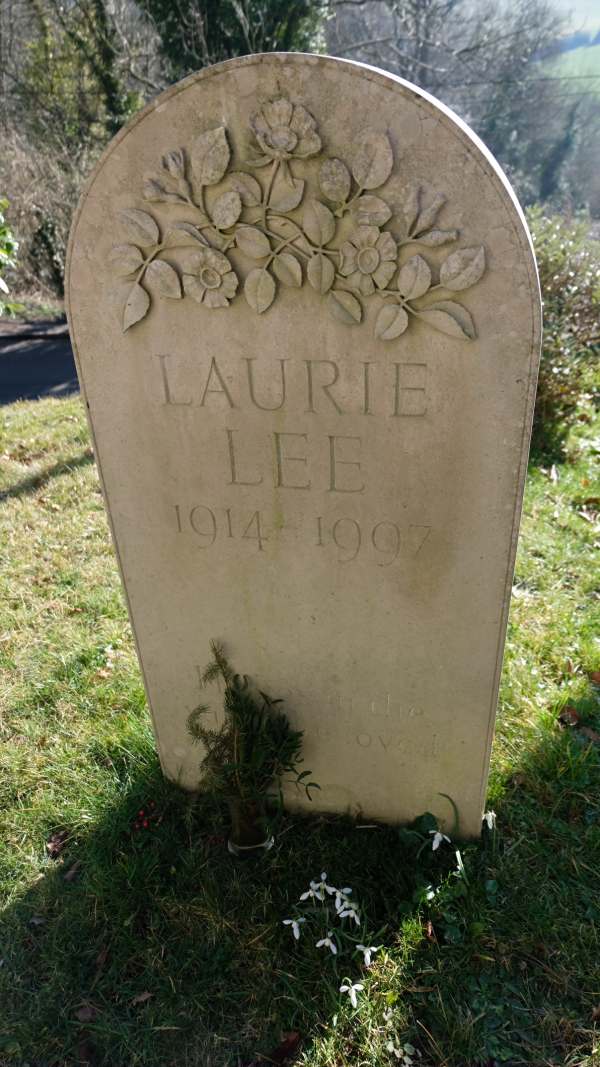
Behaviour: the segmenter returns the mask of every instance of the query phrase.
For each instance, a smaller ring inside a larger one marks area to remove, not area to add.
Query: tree
[[[300,51],[310,49],[323,9],[322,0],[139,0],[140,7],[150,18],[160,38],[162,54],[166,63],[169,80],[176,80],[196,70],[216,62],[252,53],[272,51]]]
[[[333,16],[326,28],[328,51],[387,68],[434,94],[464,117],[504,165],[526,201],[556,194],[568,172],[577,203],[585,202],[585,193],[568,163],[577,149],[581,110],[578,101],[585,96],[585,88],[574,88],[542,63],[553,51],[566,22],[549,0],[515,0],[509,3],[492,0],[331,0]],[[591,127],[598,126],[597,111]]]

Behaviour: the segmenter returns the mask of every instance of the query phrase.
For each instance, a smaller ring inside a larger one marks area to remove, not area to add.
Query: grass
[[[498,830],[461,849],[464,871],[458,870],[453,843],[432,851],[427,819],[410,832],[391,827],[362,828],[343,818],[283,818],[274,849],[255,865],[236,862],[224,850],[225,813],[207,799],[185,795],[160,775],[80,402],[75,397],[5,407],[0,448],[0,547],[5,564],[0,581],[0,891],[4,905],[0,935],[0,1065],[8,1067],[64,1067],[83,1062],[114,1067],[239,1067],[273,1051],[282,1059],[281,1033],[301,1035],[300,1062],[309,1067],[371,1067],[401,1062],[386,1046],[413,1045],[415,1063],[456,1067],[600,1065],[600,1037],[594,1035],[600,1013],[600,745],[578,728],[560,729],[556,716],[567,705],[577,707],[582,725],[600,731],[600,706],[588,673],[598,669],[599,574],[593,563],[598,427],[585,412],[559,469],[530,469],[488,802],[498,815]],[[316,904],[297,944],[282,919],[301,913],[296,898],[323,869],[335,885],[352,886],[366,925],[346,932]],[[360,965],[355,941],[382,946],[369,970]],[[356,1010],[338,988],[344,978],[362,982]],[[334,927],[341,951],[336,957],[314,942]],[[153,815],[147,829],[133,829],[141,808]],[[46,842],[63,830],[54,859]]]

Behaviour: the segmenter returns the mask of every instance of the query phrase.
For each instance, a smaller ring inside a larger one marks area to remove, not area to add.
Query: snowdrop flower
[[[347,917],[353,919],[358,927],[360,924],[359,914],[355,906],[350,902],[342,909],[338,912],[338,916],[342,919]]]
[[[305,917],[301,917],[296,919],[287,919],[282,921],[284,925],[291,925],[294,938],[299,941],[300,935],[300,924],[306,921]]]
[[[340,987],[340,992],[347,992],[353,1007],[357,1008],[357,992],[361,991],[364,987],[362,983],[355,983],[353,984],[342,984]]]
[[[370,966],[373,954],[377,952],[381,946],[366,946],[362,944],[358,944],[357,949],[363,952],[364,962],[366,966]]]
[[[433,852],[438,849],[440,845],[444,840],[450,843],[450,837],[436,830],[430,830],[429,832],[432,836],[433,834],[432,847]]]
[[[325,892],[331,894],[335,892],[334,887],[327,886],[326,879],[327,877],[326,872],[322,872],[320,882],[313,880],[311,880],[309,889],[299,897],[302,902],[310,898],[319,900],[322,902],[325,898]]]
[[[426,901],[430,901],[434,899],[436,895],[436,891],[431,885],[427,886],[425,897],[426,896]]]
[[[496,823],[496,813],[491,810],[483,814],[483,820],[487,825],[489,830],[495,829]]]
[[[320,940],[316,943],[316,947],[327,947],[331,950],[332,954],[337,955],[337,947],[332,939],[332,933],[333,932],[329,931],[326,937]]]
[[[456,850],[455,854],[457,863],[457,868],[460,874],[466,874],[465,869],[461,854],[459,850]]]
[[[352,892],[351,887],[343,887],[345,888],[335,890],[335,907],[337,912],[350,903],[349,898]]]

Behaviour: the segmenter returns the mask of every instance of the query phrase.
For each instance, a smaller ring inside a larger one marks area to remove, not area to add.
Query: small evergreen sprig
[[[212,656],[203,673],[200,684],[204,687],[220,679],[224,685],[224,721],[216,730],[205,725],[203,718],[210,708],[207,704],[200,704],[189,716],[187,722],[188,730],[193,740],[204,745],[205,753],[201,765],[204,786],[211,792],[228,798],[237,797],[244,802],[252,803],[266,796],[275,782],[281,803],[283,777],[289,775],[295,784],[305,789],[307,796],[311,800],[310,790],[320,786],[307,780],[312,772],[306,770],[300,771],[303,731],[293,729],[285,713],[279,709],[280,699],[273,699],[261,690],[254,691],[247,676],[235,673],[229,663],[222,646],[214,640],[210,642]]]

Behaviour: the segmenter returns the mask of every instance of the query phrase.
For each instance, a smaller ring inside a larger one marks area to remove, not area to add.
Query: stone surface
[[[422,92],[381,71],[321,56],[267,55],[243,58],[204,71],[165,92],[114,139],[89,182],[72,229],[68,286],[71,332],[164,771],[189,788],[197,783],[199,754],[186,735],[186,716],[200,700],[198,677],[212,637],[222,640],[235,665],[273,695],[284,697],[291,719],[305,730],[305,763],[321,786],[316,807],[402,821],[429,809],[451,825],[451,797],[460,811],[460,833],[474,836],[480,827],[513,567],[539,349],[540,301],[530,242],[518,205],[494,161],[458,119]]]

